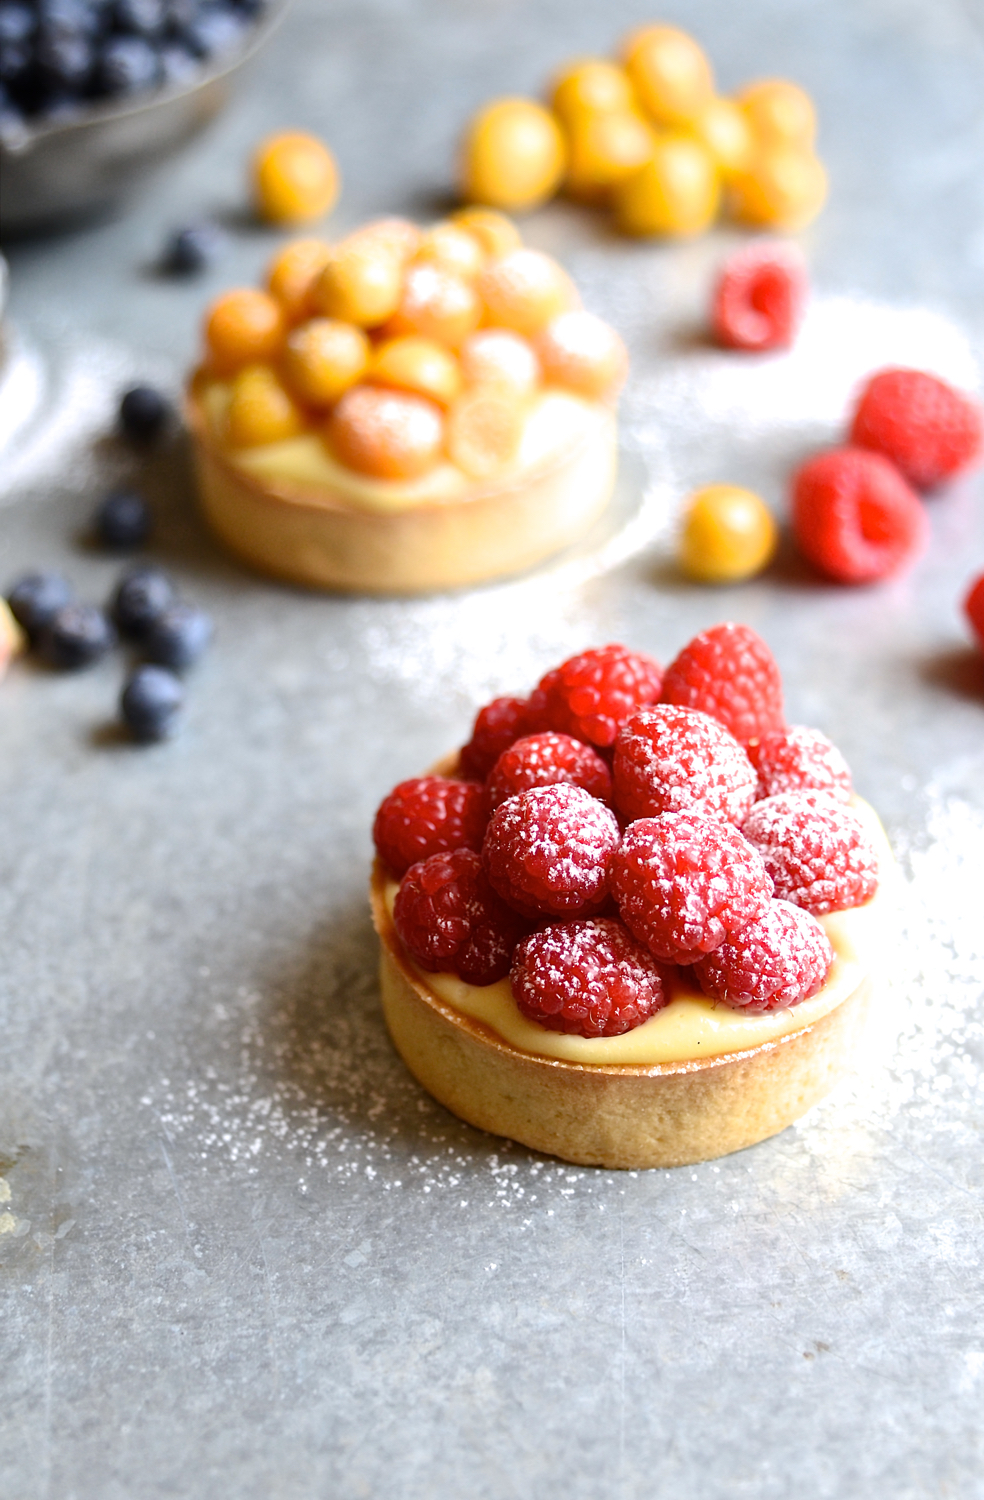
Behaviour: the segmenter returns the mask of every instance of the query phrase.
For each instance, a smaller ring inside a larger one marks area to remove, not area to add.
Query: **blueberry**
[[[266,0],[232,0],[234,7],[238,12],[252,21],[258,19],[266,9]]]
[[[0,3],[0,43],[24,43],[31,37],[35,29],[36,19],[31,7],[15,0],[7,0],[7,3]]]
[[[0,82],[13,85],[26,74],[32,60],[31,48],[27,41],[7,41],[0,39]]]
[[[244,26],[242,17],[226,7],[217,5],[203,8],[184,30],[184,39],[193,51],[201,58],[213,58],[229,52],[240,43]]]
[[[122,635],[138,641],[145,638],[162,614],[175,602],[175,591],[173,583],[168,574],[155,565],[145,564],[129,568],[121,579],[110,604],[112,617]]]
[[[105,42],[98,55],[95,68],[94,81],[96,92],[106,96],[124,95],[151,89],[161,81],[161,69],[158,54],[150,42],[139,36],[114,36]]]
[[[125,393],[120,403],[119,418],[123,433],[130,440],[141,444],[151,442],[161,434],[167,422],[170,410],[168,402],[155,388],[148,386],[135,386]]]
[[[115,0],[111,12],[114,28],[122,33],[140,36],[153,40],[163,32],[167,18],[166,8],[163,0]]]
[[[216,257],[222,248],[223,236],[217,226],[208,222],[187,226],[174,232],[166,244],[163,263],[165,269],[176,275],[191,275],[203,271]]]
[[[7,601],[13,615],[32,641],[44,630],[58,610],[70,602],[72,595],[71,586],[62,575],[49,571],[33,571],[24,575],[15,582],[7,596]]]
[[[159,54],[162,72],[162,79],[165,84],[172,87],[186,87],[198,76],[200,69],[199,61],[187,48],[176,43],[172,43],[164,47]]]
[[[44,85],[49,92],[66,91],[73,93],[81,92],[88,80],[93,67],[93,51],[91,43],[84,34],[52,32],[43,32],[36,47],[36,60],[39,73]]]
[[[177,604],[165,610],[151,629],[146,639],[145,652],[150,661],[181,672],[193,665],[205,651],[213,635],[213,621],[207,613],[192,606]]]
[[[152,525],[150,510],[142,496],[131,490],[118,490],[107,495],[94,515],[94,529],[99,542],[108,547],[118,549],[131,549],[141,546],[148,538]]]
[[[156,742],[168,738],[176,731],[184,696],[182,685],[173,673],[160,666],[146,665],[137,668],[127,681],[121,695],[120,706],[122,717],[137,740],[146,743]]]
[[[92,664],[105,655],[115,642],[115,633],[104,612],[94,606],[70,602],[57,610],[44,631],[42,642],[44,654],[52,665],[63,670],[77,670]]]
[[[39,0],[36,6],[41,29],[49,34],[95,37],[102,29],[102,6],[92,0]]]

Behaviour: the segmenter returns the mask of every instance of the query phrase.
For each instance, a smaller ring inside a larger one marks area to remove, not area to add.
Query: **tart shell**
[[[245,562],[268,574],[313,588],[388,594],[414,594],[462,587],[529,569],[582,537],[605,509],[613,491],[617,462],[616,420],[613,408],[598,404],[578,443],[558,460],[503,479],[476,481],[465,498],[381,513],[351,504],[342,490],[311,491],[291,481],[254,478],[232,463],[211,436],[203,406],[193,382],[186,402],[201,505],[209,524],[224,544]]]
[[[487,1026],[454,1010],[425,985],[406,959],[385,900],[386,872],[377,860],[371,882],[372,911],[381,946],[380,979],[384,1014],[391,1038],[410,1071],[436,1099],[466,1123],[576,1164],[625,1169],[657,1168],[691,1164],[726,1155],[779,1133],[827,1094],[852,1063],[866,1020],[872,986],[868,977],[841,1004],[808,1027],[754,1048],[718,1057],[650,1066],[591,1066],[538,1057],[512,1047]]]

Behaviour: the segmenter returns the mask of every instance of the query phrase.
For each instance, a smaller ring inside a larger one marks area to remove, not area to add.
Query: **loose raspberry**
[[[482,781],[486,779],[502,752],[523,736],[533,732],[529,702],[523,698],[501,697],[493,700],[479,711],[475,721],[470,741],[461,749],[459,760],[459,771],[462,776]]]
[[[984,574],[981,574],[972,585],[966,597],[964,604],[965,613],[980,646],[984,651]]]
[[[724,346],[750,351],[761,351],[787,347],[792,343],[802,318],[808,290],[805,261],[793,247],[782,242],[759,241],[740,250],[729,258],[721,273],[714,293],[712,320],[715,336]]]
[[[611,862],[611,888],[626,926],[657,958],[687,965],[706,955],[767,909],[772,896],[772,884],[760,855],[735,827],[691,814],[667,814],[634,822],[626,831],[623,841]]]
[[[688,708],[661,704],[635,712],[623,723],[616,741],[613,768],[615,806],[627,821],[654,816],[667,812],[688,812],[741,825],[756,796],[758,777],[744,749],[715,718]]]
[[[658,699],[662,677],[661,667],[652,659],[613,644],[584,652],[571,658],[544,676],[531,698],[531,706],[542,718],[544,727],[566,734],[595,746],[606,747],[614,743],[619,723],[635,709]]]
[[[928,536],[927,518],[918,497],[888,458],[860,448],[841,448],[822,454],[806,462],[792,478],[792,521],[796,539],[805,556],[822,572],[839,582],[857,584],[879,580],[900,570],[920,553]]]
[[[967,467],[980,455],[984,441],[984,413],[979,402],[933,375],[916,369],[890,368],[876,373],[867,383],[858,402],[850,434],[851,444],[878,452],[893,462],[915,489],[930,489]]]
[[[792,726],[786,730],[775,732],[748,743],[747,753],[759,776],[757,799],[763,799],[780,793],[811,790],[825,791],[846,802],[852,796],[852,779],[849,767],[837,747],[819,730],[802,726]]]
[[[476,850],[481,848],[489,813],[486,789],[477,783],[431,776],[407,780],[395,787],[381,803],[374,822],[373,837],[378,854],[391,872],[400,878],[411,865],[436,853],[465,847]]]
[[[589,1037],[618,1035],[635,1028],[669,1002],[662,970],[649,952],[616,919],[604,918],[549,926],[530,936],[516,948],[510,980],[518,1008],[527,1018],[552,1031]]]
[[[489,824],[482,851],[484,864],[493,888],[515,909],[526,916],[592,914],[602,907],[608,895],[608,864],[619,842],[619,827],[613,812],[578,786],[558,784],[531,789],[507,800],[496,810]]]
[[[514,949],[526,930],[525,922],[493,892],[482,866],[481,857],[471,849],[463,848],[451,852],[437,853],[411,867],[404,876],[394,904],[394,924],[403,945],[422,968],[436,972],[453,972],[472,985],[487,986],[508,974]]]
[[[878,888],[878,856],[859,816],[827,792],[790,792],[766,798],[754,806],[742,829],[746,839],[758,850],[773,881],[777,897],[801,907],[815,915],[855,907],[868,901]]]
[[[612,793],[611,775],[607,765],[591,747],[566,735],[546,732],[521,739],[500,755],[488,780],[490,804],[493,811],[508,798],[533,787],[564,783],[579,786],[605,804],[611,803]]]
[[[660,701],[703,711],[718,720],[741,743],[785,727],[781,679],[777,665],[766,643],[747,625],[725,622],[699,634],[677,656],[665,674]]]
[[[821,925],[810,914],[782,900],[773,900],[766,911],[693,967],[703,993],[736,1009],[754,1013],[788,1008],[814,995],[822,988],[833,961],[833,949]]]

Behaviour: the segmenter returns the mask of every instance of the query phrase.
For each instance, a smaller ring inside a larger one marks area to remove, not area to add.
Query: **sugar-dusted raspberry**
[[[773,900],[765,913],[693,966],[703,993],[736,1009],[754,1012],[772,1011],[789,1007],[816,994],[822,988],[833,961],[833,949],[820,923],[807,912],[782,900]]]
[[[511,972],[512,989],[520,1011],[531,1020],[553,1031],[590,1037],[618,1035],[635,1028],[670,1001],[662,970],[648,950],[635,940],[618,919],[600,918],[548,926],[524,940],[516,949]]]
[[[668,813],[631,824],[610,864],[611,888],[626,926],[659,960],[688,964],[708,953],[765,911],[772,897],[772,885],[761,856],[734,826],[691,814]]]
[[[855,447],[832,450],[807,461],[792,479],[792,516],[794,535],[805,556],[823,573],[841,583],[861,584],[887,577],[916,559],[928,536],[927,518],[918,496],[893,464],[878,453]]]
[[[404,947],[424,970],[454,973],[472,985],[487,986],[508,974],[515,946],[527,929],[523,919],[496,895],[488,882],[479,854],[465,847],[451,852],[437,853],[412,866],[404,876],[394,903],[393,921]]]
[[[979,456],[984,445],[984,412],[979,402],[935,376],[917,369],[889,368],[872,375],[861,394],[851,428],[850,441],[854,445],[880,453],[893,462],[914,488],[930,489],[971,464]]]
[[[688,643],[667,669],[659,701],[704,711],[722,723],[741,743],[785,727],[781,679],[776,663],[766,643],[747,625],[725,622],[700,633]]]
[[[470,740],[460,751],[459,770],[462,776],[482,781],[486,779],[502,752],[523,736],[533,732],[534,727],[528,700],[510,697],[498,697],[483,707],[477,715]]]
[[[741,825],[756,796],[757,775],[744,749],[719,722],[703,712],[677,706],[660,704],[634,712],[621,726],[615,746],[613,773],[615,806],[627,821],[671,812],[691,812]]]
[[[815,790],[827,791],[846,803],[852,795],[852,779],[850,769],[837,747],[819,730],[802,726],[791,726],[785,730],[775,732],[749,742],[746,751],[759,776],[758,798],[763,799],[784,792]]]
[[[474,782],[428,776],[405,781],[396,786],[381,803],[375,817],[373,836],[377,852],[390,871],[400,878],[410,866],[436,853],[465,847],[476,850],[481,848],[489,813],[486,788]]]
[[[505,800],[533,787],[564,783],[578,786],[608,805],[612,799],[611,774],[606,764],[590,746],[569,736],[548,731],[520,739],[500,755],[488,779],[490,805],[493,811]]]
[[[792,343],[802,318],[807,294],[807,278],[805,262],[801,254],[790,244],[763,240],[740,249],[728,259],[721,273],[714,293],[712,320],[715,336],[725,346],[750,351],[762,351],[787,347]]]
[[[493,888],[512,906],[526,917],[588,915],[600,910],[608,895],[608,864],[619,843],[620,830],[613,812],[583,789],[569,784],[556,784],[527,790],[503,803],[491,817],[483,847],[483,861]]]
[[[984,572],[972,584],[964,602],[964,611],[980,646],[984,651]]]
[[[616,644],[581,652],[545,675],[531,697],[532,709],[542,717],[544,726],[596,746],[607,747],[614,743],[619,723],[637,708],[658,700],[662,678],[661,668],[653,659]]]
[[[855,812],[828,792],[801,791],[774,795],[756,803],[742,828],[746,838],[761,854],[775,887],[776,896],[817,915],[865,904],[877,890],[879,874],[877,853],[863,824]]]

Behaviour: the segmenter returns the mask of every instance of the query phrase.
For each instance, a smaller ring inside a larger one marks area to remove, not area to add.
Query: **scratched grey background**
[[[755,484],[781,512],[789,466],[838,434],[855,380],[886,359],[922,363],[973,384],[984,357],[984,14],[978,2],[907,0],[670,0],[662,14],[691,26],[709,48],[724,87],[772,71],[798,77],[817,98],[834,190],[827,211],[805,237],[816,298],[795,354],[757,362],[711,350],[700,331],[710,273],[736,235],[724,230],[691,246],[626,245],[577,209],[555,205],[528,220],[530,239],[565,255],[592,306],[618,323],[633,351],[622,483],[613,518],[581,553],[537,577],[462,597],[405,603],[311,597],[249,577],[219,555],[196,520],[180,442],[141,475],[160,516],[154,552],[219,620],[215,649],[192,681],[186,733],[171,746],[134,750],[112,728],[122,660],[70,679],[21,663],[0,689],[0,920],[2,924],[0,1489],[7,1500],[605,1498],[984,1496],[982,1283],[984,672],[960,619],[958,599],[984,558],[981,475],[932,500],[933,546],[911,576],[853,593],[822,585],[787,555],[765,579],[723,593],[682,584],[667,565],[662,524],[687,487],[715,478]],[[372,811],[383,792],[463,738],[476,705],[495,690],[524,690],[549,663],[586,644],[619,637],[667,659],[694,630],[729,615],[756,625],[781,658],[792,718],[820,724],[840,742],[888,826],[908,880],[879,1023],[858,1074],[800,1125],[758,1148],[694,1169],[625,1175],[569,1168],[461,1126],[418,1091],[391,1050],[380,1021],[364,892]],[[14,338],[0,392],[2,581],[30,563],[61,564],[89,597],[105,595],[117,566],[84,546],[84,522],[98,493],[130,464],[108,434],[116,391],[136,373],[178,388],[202,305],[222,285],[257,274],[276,237],[243,221],[242,160],[256,136],[286,123],[320,128],[337,149],[346,181],[338,227],[383,210],[436,211],[459,122],[489,93],[536,88],[549,68],[576,51],[608,49],[624,26],[649,16],[641,0],[571,6],[568,0],[299,0],[245,96],[117,222],[10,249]],[[225,261],[201,281],[177,286],[153,274],[164,231],[205,211],[225,216],[233,238]]]

